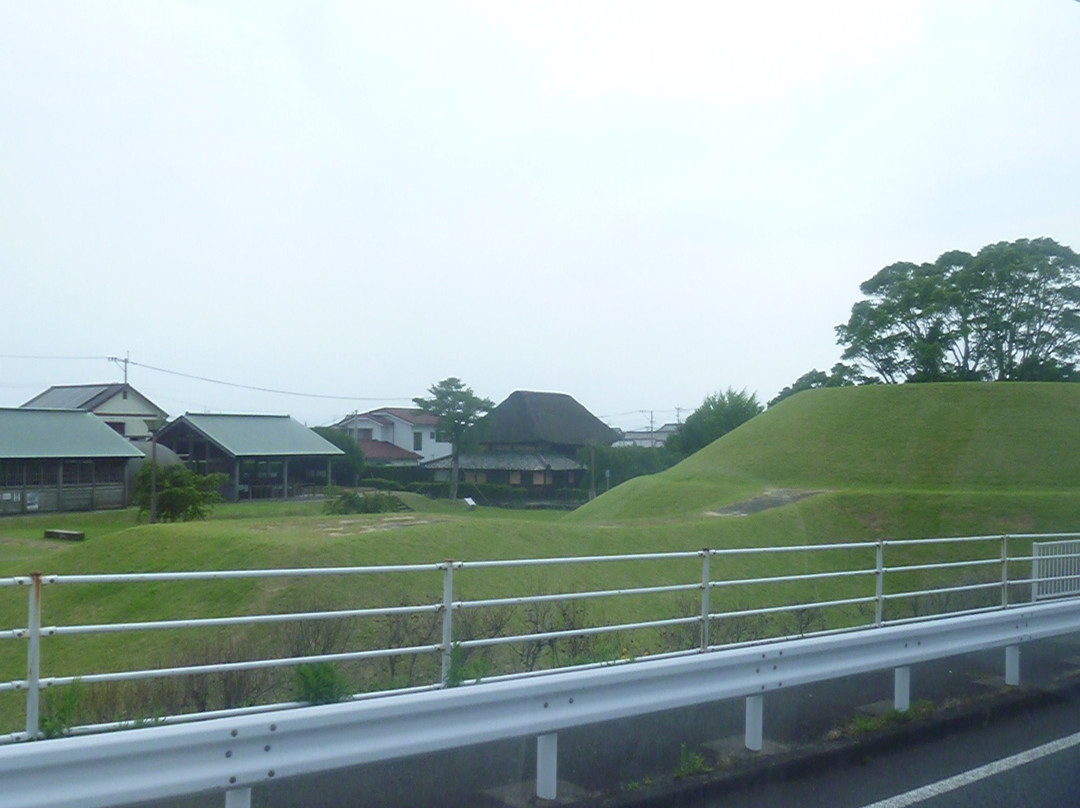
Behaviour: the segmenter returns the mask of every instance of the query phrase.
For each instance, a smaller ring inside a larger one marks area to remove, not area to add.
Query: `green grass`
[[[52,574],[435,563],[441,561],[597,555],[939,536],[1076,530],[1080,503],[1080,385],[999,384],[995,385],[916,385],[811,391],[786,400],[670,470],[621,485],[574,513],[478,508],[401,493],[410,513],[329,516],[320,501],[220,504],[204,522],[148,525],[134,510],[0,518],[0,577],[39,571]],[[442,579],[434,571],[374,579],[345,578],[140,584],[124,587],[62,585],[46,588],[44,623],[72,624],[439,602]],[[317,645],[354,649],[429,632],[427,643],[439,642],[439,632],[420,618],[410,622],[351,621],[333,638],[322,628],[301,636],[280,630],[45,637],[44,675],[74,675],[94,670],[169,665],[257,654],[286,656]],[[624,588],[701,580],[698,559],[631,565],[594,564],[570,567],[479,571],[466,569],[455,574],[456,597],[471,599],[560,591]],[[688,594],[591,601],[577,613],[476,611],[472,631],[502,624],[506,632],[693,614],[698,595]],[[873,589],[869,579],[824,579],[791,585],[715,592],[714,609],[858,596]],[[542,665],[614,656],[635,657],[694,640],[687,631],[654,631],[545,648]],[[872,553],[860,551],[827,555],[713,559],[713,579],[872,566]],[[438,676],[434,657],[410,672],[404,660],[340,668],[355,691]],[[214,680],[215,695],[169,690],[120,694],[134,702],[151,699],[166,712],[185,698],[240,701],[254,696],[227,692],[230,682]],[[804,499],[741,516],[718,516],[717,511],[775,488],[813,492]],[[0,587],[0,630],[26,625],[26,589]],[[25,642],[0,638],[0,682],[23,677]],[[95,717],[135,710],[87,686],[80,702]],[[18,725],[22,705],[17,695],[0,694],[0,732]],[[521,660],[479,653],[458,663],[494,673]],[[42,538],[47,527],[83,530],[87,541],[70,543]],[[288,674],[263,683],[267,693],[288,694],[294,684]],[[927,549],[910,558],[966,559],[961,550]],[[867,618],[855,608],[828,614],[828,625]],[[759,630],[760,621],[714,627],[714,633]]]

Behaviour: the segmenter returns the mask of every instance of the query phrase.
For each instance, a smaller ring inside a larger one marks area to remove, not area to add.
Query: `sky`
[[[860,283],[894,261],[932,261],[945,251],[1045,235],[1080,251],[1080,4],[1074,0],[663,2],[135,2],[0,3],[0,406],[18,406],[51,385],[123,381],[124,377],[167,411],[288,413],[312,427],[379,406],[403,406],[452,375],[497,403],[515,390],[567,392],[608,423],[628,430],[683,419],[712,392],[746,389],[763,403],[811,368],[826,370],[841,358],[833,327],[847,320]]]

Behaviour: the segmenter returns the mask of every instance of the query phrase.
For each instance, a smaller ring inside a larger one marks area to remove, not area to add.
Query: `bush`
[[[394,512],[407,509],[403,502],[395,495],[377,492],[371,493],[362,493],[354,491],[347,491],[328,501],[326,507],[326,511],[331,514],[378,513]]]
[[[227,477],[223,474],[200,475],[179,464],[164,465],[158,464],[156,474],[156,490],[157,496],[156,519],[167,522],[188,521],[206,518],[212,509],[213,504],[223,500],[218,490],[226,481]],[[151,510],[151,495],[153,463],[144,462],[135,479],[133,494],[134,502],[140,509],[140,514],[147,513]]]

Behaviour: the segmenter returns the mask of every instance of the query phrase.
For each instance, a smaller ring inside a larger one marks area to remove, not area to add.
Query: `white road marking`
[[[1080,732],[1065,737],[979,767],[943,780],[862,807],[865,808],[905,808],[937,796],[948,793],[986,778],[999,774],[1061,751],[1080,745]]]

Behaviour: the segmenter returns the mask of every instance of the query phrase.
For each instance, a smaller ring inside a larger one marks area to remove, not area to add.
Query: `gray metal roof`
[[[124,383],[104,383],[100,384],[72,385],[55,385],[44,391],[21,406],[25,408],[44,408],[92,410],[124,392],[125,388],[131,393],[137,396],[164,415],[165,411],[134,388]]]
[[[22,407],[31,408],[84,409],[92,409],[94,405],[121,392],[123,388],[123,383],[107,383],[103,384],[52,386],[25,403]]]
[[[92,413],[75,409],[0,408],[0,459],[55,459],[130,458],[141,457],[142,453]]]
[[[198,414],[187,413],[165,426],[158,438],[167,441],[169,433],[186,424],[233,457],[335,456],[344,454],[341,450],[288,415]]]

